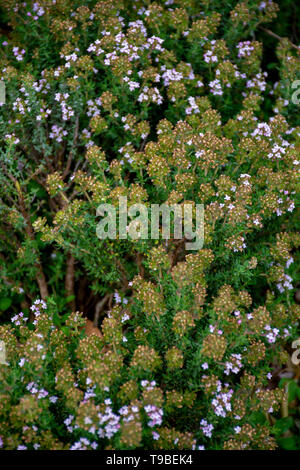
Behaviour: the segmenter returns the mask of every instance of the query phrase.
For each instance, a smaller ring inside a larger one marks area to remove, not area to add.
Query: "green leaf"
[[[284,417],[286,418],[282,418],[276,421],[274,428],[275,432],[279,434],[280,435],[285,432],[293,426],[293,418],[291,417]]]
[[[259,424],[264,424],[266,420],[266,418],[264,414],[262,412],[258,411],[253,413],[252,413],[249,419],[254,425]]]
[[[64,326],[62,326],[61,329],[65,334],[67,336],[71,335],[70,334],[70,329],[68,327]]]
[[[12,302],[10,298],[1,298],[0,301],[0,310],[3,311],[7,310],[7,309],[11,306]]]
[[[54,313],[53,317],[53,321],[54,325],[60,327],[61,325],[61,317],[56,313]]]
[[[36,194],[37,198],[41,199],[47,197],[47,193],[43,187],[38,183],[35,181],[30,181],[28,184],[28,191]]]
[[[297,450],[297,441],[295,436],[293,436],[291,437],[278,439],[279,446],[286,450]]]
[[[74,300],[75,299],[75,295],[73,294],[65,298],[65,302],[66,304]]]
[[[288,399],[289,403],[295,400],[298,394],[298,386],[296,382],[295,381],[291,381],[289,384],[288,389]]]

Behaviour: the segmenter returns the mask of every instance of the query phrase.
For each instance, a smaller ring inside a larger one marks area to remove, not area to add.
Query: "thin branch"
[[[143,278],[144,278],[145,274],[145,270],[143,264],[142,265],[143,257],[141,254],[141,253],[137,253],[137,255],[136,260],[139,271],[140,276]]]
[[[268,29],[261,26],[260,25],[260,29],[265,32],[269,35],[277,39],[277,40],[282,41],[284,38],[281,37],[275,33]],[[300,52],[300,47],[299,47],[294,44],[288,39],[289,42],[291,46],[299,52]]]
[[[73,300],[70,301],[69,304],[72,309],[72,311],[76,311],[75,296],[74,292],[75,270],[75,260],[74,256],[69,253],[67,257],[67,266],[65,280],[65,290],[67,297],[74,296]]]
[[[68,157],[65,169],[62,176],[64,180],[64,178],[69,174],[69,172],[74,155],[74,148],[75,148],[78,137],[79,127],[79,116],[76,117],[75,126],[73,140],[72,148],[68,156]]]
[[[100,313],[103,309],[108,300],[114,295],[112,294],[106,294],[101,301],[97,302],[97,303],[95,307],[95,312],[93,322],[94,326],[98,326],[98,324]]]

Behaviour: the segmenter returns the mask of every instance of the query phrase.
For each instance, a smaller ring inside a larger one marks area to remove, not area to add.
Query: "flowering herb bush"
[[[276,54],[275,62],[266,68],[264,40],[267,36],[264,26],[281,14],[274,1],[200,1],[46,0],[18,3],[14,0],[0,0],[2,18],[10,27],[1,33],[0,76],[6,87],[6,103],[2,103],[0,118],[0,262],[2,275],[0,283],[1,339],[7,361],[0,365],[0,446],[4,449],[247,449],[300,448],[295,421],[287,415],[300,396],[295,379],[279,380],[281,371],[290,363],[290,344],[297,337],[300,312],[294,298],[299,257],[299,217],[296,213],[300,140],[299,109],[291,99],[291,84],[299,78],[299,49],[289,39],[272,38]],[[127,196],[129,203],[158,204],[204,204],[204,247],[197,252],[185,251],[185,239],[98,240],[96,208],[103,202],[117,206],[120,196]],[[86,316],[95,323],[94,335],[85,334]]]

